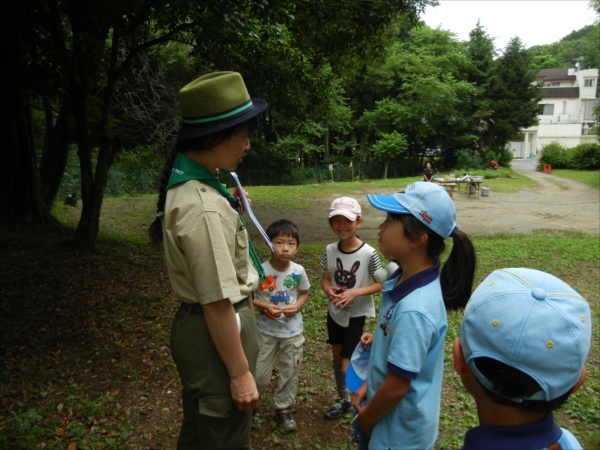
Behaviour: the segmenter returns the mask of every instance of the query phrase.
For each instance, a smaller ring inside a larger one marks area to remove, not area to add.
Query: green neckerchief
[[[212,173],[201,164],[188,158],[179,152],[175,159],[172,170],[165,192],[176,184],[182,183],[191,180],[199,180],[217,190],[230,204],[233,208],[237,210],[241,221],[245,229],[247,230],[245,222],[239,211],[239,201],[234,198],[231,194],[217,179]],[[248,236],[249,252],[252,262],[258,273],[261,281],[265,281],[266,275],[250,238],[249,232]]]

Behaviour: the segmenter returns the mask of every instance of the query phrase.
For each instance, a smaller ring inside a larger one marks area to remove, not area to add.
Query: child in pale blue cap
[[[510,448],[523,450],[532,449],[582,449],[581,445],[569,431],[561,428],[555,423],[552,412],[560,407],[584,383],[586,376],[585,362],[590,348],[592,323],[589,305],[576,291],[554,276],[537,270],[521,268],[496,270],[485,279],[474,292],[467,305],[460,329],[460,337],[454,341],[454,365],[466,389],[475,399],[480,425],[466,432],[463,450]]]
[[[361,441],[359,445],[371,449],[431,449],[437,440],[444,355],[444,342],[447,330],[446,310],[464,308],[471,293],[476,261],[474,249],[467,235],[456,228],[456,209],[446,190],[435,184],[426,182],[417,182],[392,195],[368,195],[367,199],[372,206],[387,213],[385,221],[379,225],[379,251],[389,259],[398,263],[399,268],[388,277],[383,290],[379,315],[372,345],[366,382],[357,391],[352,405],[359,411],[356,422],[368,438],[368,443]],[[443,268],[439,258],[445,248],[445,240],[451,236],[453,242],[452,250]]]

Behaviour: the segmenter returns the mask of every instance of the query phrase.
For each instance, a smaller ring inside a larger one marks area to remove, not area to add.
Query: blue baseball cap
[[[583,369],[590,348],[592,323],[589,305],[578,293],[557,277],[534,269],[510,268],[493,271],[477,288],[467,304],[460,328],[460,342],[466,361],[480,382],[493,392],[498,392],[494,385],[475,366],[475,357],[489,357],[528,374],[540,385],[541,390],[529,397],[510,399],[518,402],[522,400],[553,400],[571,390],[576,384]]]
[[[367,198],[370,204],[377,209],[394,214],[411,214],[429,228],[445,239],[451,235],[456,226],[456,211],[454,203],[445,189],[433,183],[427,182],[416,182],[409,185],[402,191],[391,195],[380,195],[368,194]]]
[[[364,348],[361,342],[359,342],[352,355],[351,360],[346,373],[346,384],[349,390],[354,393],[363,385],[367,377],[368,367],[371,350],[371,346]]]

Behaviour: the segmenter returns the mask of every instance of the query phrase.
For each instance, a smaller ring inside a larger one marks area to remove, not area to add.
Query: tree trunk
[[[27,60],[23,42],[31,31],[29,23],[16,8],[3,8],[0,23],[4,37],[2,49],[4,61],[0,86],[0,96],[2,103],[0,110],[0,186],[2,192],[0,199],[0,210],[4,219],[12,220],[32,219],[41,223],[51,222],[51,218],[44,208],[41,199],[39,174],[37,169],[32,128],[31,113],[27,91],[24,87],[23,62]]]
[[[44,142],[45,144],[42,155],[42,159],[39,170],[40,174],[43,202],[47,210],[50,210],[60,187],[68,156],[68,151],[70,132],[70,116],[63,104],[54,125],[52,120],[46,120],[49,126],[46,130]],[[73,194],[72,191],[67,194]]]
[[[383,178],[384,180],[387,179],[388,167],[389,167],[390,159],[389,159],[385,161],[384,168]]]
[[[324,159],[328,159],[330,155],[330,136],[329,125],[329,121],[327,121],[325,125],[324,146]]]
[[[0,162],[2,185],[2,196],[0,196],[0,208],[5,216],[21,219],[31,219],[40,223],[51,223],[51,218],[44,207],[41,198],[40,179],[36,163],[29,103],[27,95],[23,90],[7,84],[3,84],[0,92],[3,99],[3,106],[0,110],[0,140],[2,149]]]

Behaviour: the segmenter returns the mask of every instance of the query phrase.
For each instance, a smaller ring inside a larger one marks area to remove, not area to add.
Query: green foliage
[[[543,164],[548,164],[555,168],[567,168],[569,165],[569,156],[567,150],[563,145],[556,141],[546,145],[541,149],[540,154],[540,163],[538,166],[538,171]]]
[[[600,169],[600,145],[597,143],[583,143],[569,150],[570,154],[571,168],[579,170],[591,170]]]
[[[513,159],[513,154],[510,148],[506,147],[498,151],[490,151],[486,152],[483,162],[485,164],[489,164],[489,162],[493,160],[497,162],[500,166],[505,167],[510,167],[511,163]]]
[[[596,143],[585,143],[569,149],[556,141],[544,146],[541,150],[540,162],[538,170],[545,164],[551,165],[553,169],[562,169],[591,170],[600,169],[600,145]]]
[[[457,159],[456,168],[465,171],[471,169],[477,169],[481,167],[482,163],[481,158],[477,152],[471,149],[460,149],[456,151]]]
[[[532,56],[535,70],[546,68],[573,67],[573,58],[578,58],[583,56],[582,67],[591,67],[598,68],[600,65],[600,57],[598,51],[598,38],[600,31],[600,24],[597,20],[595,23],[574,31],[557,42],[537,46],[533,46],[528,50]]]
[[[127,169],[156,170],[162,169],[164,163],[162,158],[155,148],[150,147],[136,146],[134,149],[127,151],[120,152],[115,158],[113,165],[114,168]]]
[[[380,138],[372,148],[374,155],[379,158],[384,159],[389,159],[400,156],[407,149],[408,145],[405,136],[395,131],[388,134],[382,133]]]

